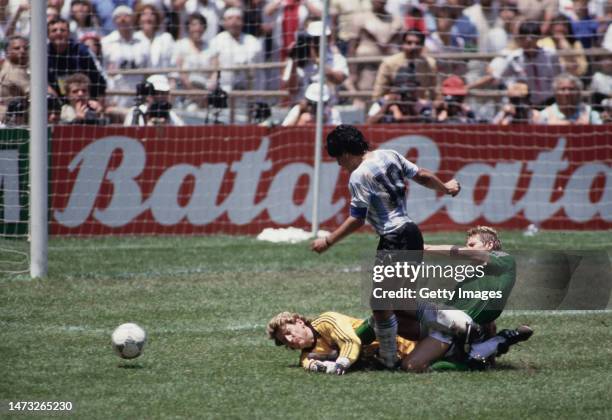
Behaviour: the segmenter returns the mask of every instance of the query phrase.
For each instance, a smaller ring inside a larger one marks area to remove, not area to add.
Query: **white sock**
[[[374,328],[375,333],[380,346],[379,349],[379,354],[384,364],[389,368],[394,367],[397,359],[397,344],[396,340],[398,328],[398,324],[396,316],[393,313],[387,320],[379,321],[375,321]]]
[[[485,359],[492,355],[496,354],[497,352],[498,345],[505,342],[507,340],[504,338],[499,336],[495,336],[483,342],[474,344],[471,345],[471,349],[469,355],[470,357],[478,359]]]

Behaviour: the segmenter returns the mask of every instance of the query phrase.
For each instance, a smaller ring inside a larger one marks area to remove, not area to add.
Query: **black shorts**
[[[412,222],[408,222],[389,234],[381,235],[377,249],[376,257],[374,265],[394,265],[398,262],[406,262],[410,264],[420,264],[423,258],[424,241],[420,230],[416,224]],[[370,305],[371,309],[381,311],[408,309],[408,306],[400,301],[395,301],[392,299],[374,299],[373,295],[370,295]],[[407,279],[398,279],[397,281],[385,283],[384,288],[388,290],[400,290],[404,288],[414,289],[416,284]],[[381,284],[376,285],[372,284],[371,287],[381,287]]]
[[[424,243],[421,231],[417,225],[413,222],[409,222],[392,232],[382,236],[381,234],[377,250],[404,251],[416,250],[414,251],[424,250]]]

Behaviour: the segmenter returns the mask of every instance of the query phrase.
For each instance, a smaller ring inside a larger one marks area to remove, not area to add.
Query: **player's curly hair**
[[[276,334],[280,328],[287,324],[294,324],[298,319],[302,320],[305,324],[309,324],[309,320],[305,317],[297,313],[287,312],[286,311],[278,314],[271,319],[267,324],[266,331],[268,338],[274,340],[276,346],[282,346],[286,344],[277,339]]]
[[[477,226],[472,228],[467,231],[467,238],[472,236],[477,235],[484,244],[493,243],[492,250],[502,250],[502,244],[499,238],[498,233],[494,228],[487,226]]]
[[[327,144],[327,151],[329,155],[334,158],[337,158],[346,153],[358,156],[364,155],[369,149],[369,145],[360,130],[350,125],[341,124],[329,133],[326,140]]]

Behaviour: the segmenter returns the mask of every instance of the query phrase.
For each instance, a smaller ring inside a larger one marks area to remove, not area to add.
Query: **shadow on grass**
[[[122,363],[118,364],[118,367],[124,369],[143,369],[144,367],[143,365],[136,363],[132,363],[124,362],[126,363]]]

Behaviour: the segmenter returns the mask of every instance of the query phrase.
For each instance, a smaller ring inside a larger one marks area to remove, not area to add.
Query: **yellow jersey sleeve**
[[[353,327],[354,319],[344,315],[334,312],[325,312],[311,322],[312,327],[320,336],[318,340],[322,339],[330,345],[338,349],[338,358],[343,357],[349,360],[351,365],[358,359],[361,347],[361,341],[354,331]]]

